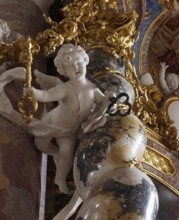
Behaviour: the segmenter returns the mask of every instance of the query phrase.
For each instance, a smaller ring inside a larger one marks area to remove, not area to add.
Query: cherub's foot
[[[65,180],[59,180],[55,179],[55,183],[59,186],[59,189],[62,193],[67,194],[68,192],[68,188],[67,184]]]

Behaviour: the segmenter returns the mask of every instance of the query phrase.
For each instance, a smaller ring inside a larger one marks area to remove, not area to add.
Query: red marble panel
[[[19,127],[13,124],[0,116],[0,220],[37,220],[39,219],[41,176],[41,153],[36,150],[32,137]],[[0,0],[0,19],[6,20],[11,30],[20,34],[23,36],[30,35],[31,37],[35,37],[37,33],[43,30],[44,22],[41,10],[30,0]],[[23,82],[13,82],[6,86],[6,93],[10,98],[13,105],[17,111],[17,102],[22,94]],[[36,56],[34,59],[33,68],[37,68],[41,71],[45,72],[46,68],[46,63],[44,59],[40,59]]]
[[[33,140],[24,130],[1,117],[0,118],[0,220],[9,220],[9,219],[13,220],[20,219],[34,220],[38,219],[39,211],[39,204],[40,182],[41,153],[36,150]]]

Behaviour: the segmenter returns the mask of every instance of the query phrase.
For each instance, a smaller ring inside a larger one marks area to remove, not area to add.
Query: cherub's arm
[[[165,78],[166,70],[168,67],[169,66],[164,63],[160,63],[161,69],[160,67],[159,76],[159,82],[160,88],[164,96],[168,96],[172,93],[171,92],[166,82]]]
[[[61,100],[66,97],[67,93],[67,89],[65,83],[59,83],[58,85],[48,90],[41,90],[33,88],[33,87],[31,88],[33,95],[37,100],[37,101],[42,102],[48,102],[57,101]]]
[[[110,102],[109,97],[112,97],[112,95],[115,94],[109,91],[107,91],[106,90],[105,95],[97,88],[95,88],[94,91],[94,103],[98,105],[99,107],[97,111],[90,119],[83,123],[82,124],[81,126],[84,132],[87,133],[93,131],[99,127],[103,126],[105,124],[106,120],[105,114],[107,109]]]
[[[94,91],[94,103],[98,105],[99,107],[97,114],[97,117],[103,115],[105,113],[110,102],[109,97],[113,96],[112,95],[112,92],[108,91],[107,92],[106,90],[104,95],[98,88],[95,88]]]

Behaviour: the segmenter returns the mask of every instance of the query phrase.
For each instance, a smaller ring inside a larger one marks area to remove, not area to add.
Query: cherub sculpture
[[[168,97],[169,96],[173,93],[175,92],[178,93],[179,85],[179,75],[175,73],[167,73],[166,75],[166,70],[168,67],[169,66],[165,64],[167,63],[160,63],[161,69],[160,67],[159,76],[159,82],[160,88],[164,97]]]
[[[55,183],[59,185],[60,191],[64,193],[68,192],[66,181],[67,175],[72,166],[76,146],[77,136],[77,132],[80,127],[81,126],[85,132],[89,132],[105,124],[105,113],[110,100],[92,83],[86,78],[86,66],[89,62],[89,58],[85,51],[79,46],[75,46],[71,44],[64,44],[59,51],[53,62],[57,68],[57,72],[69,78],[69,80],[65,83],[58,78],[57,77],[47,76],[35,70],[35,74],[37,78],[37,81],[44,90],[39,90],[32,87],[32,92],[35,98],[40,102],[49,102],[56,101],[60,104],[43,116],[41,120],[46,124],[52,124],[57,126],[58,128],[55,132],[51,132],[49,135],[47,134],[36,135],[35,140],[36,147],[43,152],[53,156],[56,166],[56,172]],[[86,121],[90,114],[94,106],[95,103],[99,108],[96,115],[90,121]],[[56,144],[52,141],[55,137]]]
[[[30,88],[34,97],[40,102],[50,102],[57,101],[58,103],[57,107],[44,114],[41,119],[33,118],[30,124],[27,125],[20,120],[20,114],[16,111],[14,109],[4,91],[3,87],[12,80],[21,80],[25,81],[25,70],[23,67],[19,67],[5,71],[0,77],[0,100],[2,104],[0,107],[0,114],[21,126],[30,133],[35,136],[34,140],[37,148],[41,151],[49,155],[53,156],[56,166],[56,172],[55,183],[59,185],[60,191],[64,193],[68,192],[66,180],[68,173],[72,166],[77,142],[77,134],[80,126],[86,134],[105,124],[106,120],[105,114],[110,102],[108,98],[115,95],[111,92],[106,90],[105,96],[95,85],[86,78],[86,66],[89,62],[89,58],[85,51],[79,46],[75,46],[71,44],[64,44],[59,51],[54,59],[54,63],[57,69],[57,72],[69,78],[69,81],[64,83],[60,78],[46,75],[36,70],[34,72],[36,76],[36,80],[43,90],[34,88]]]

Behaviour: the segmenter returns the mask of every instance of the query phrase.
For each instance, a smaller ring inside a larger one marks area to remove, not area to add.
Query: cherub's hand
[[[26,84],[24,84],[23,92],[23,96],[26,96],[31,93],[34,98],[36,97],[36,89],[33,87],[28,88],[27,89]]]
[[[159,73],[159,79],[160,81],[164,81],[165,80],[165,76],[166,70],[168,67],[169,66],[165,64],[167,63],[161,62],[160,65],[161,67]]]
[[[114,92],[107,90],[106,90],[104,94],[105,94],[105,95],[109,100],[109,104],[110,104],[114,97],[115,99],[117,96]],[[117,109],[117,103],[115,104],[111,107],[111,113],[116,111]]]
[[[161,61],[160,65],[163,70],[166,70],[167,69],[169,65],[166,65],[166,63],[162,62]]]
[[[35,97],[36,97],[36,89],[33,87],[31,87],[30,90],[32,92],[32,96]]]
[[[107,98],[116,97],[116,94],[114,92],[107,90],[105,90],[104,94]]]
[[[104,126],[104,125],[106,121],[106,117],[105,115],[97,116],[95,118],[95,114],[94,117],[91,117],[93,118],[86,121],[81,124],[81,128],[82,128],[84,133],[89,133],[95,130],[100,127]]]

